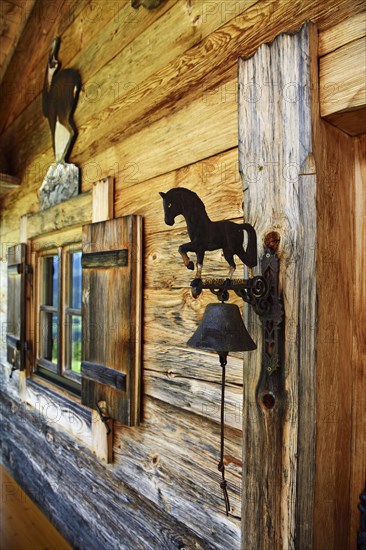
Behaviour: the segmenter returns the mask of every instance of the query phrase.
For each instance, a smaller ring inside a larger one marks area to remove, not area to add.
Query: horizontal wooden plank
[[[91,222],[92,210],[92,194],[90,191],[81,194],[68,200],[67,202],[59,204],[46,210],[33,215],[29,216],[27,222],[27,236],[29,239],[45,233],[49,233],[75,225],[81,225]]]
[[[26,385],[26,393],[25,398],[27,405],[31,406],[36,412],[44,418],[46,422],[67,432],[88,447],[91,448],[91,411],[85,407],[81,406],[79,402],[73,398],[68,394],[59,392],[47,387],[46,383],[40,383],[36,381],[28,379]]]
[[[97,550],[101,548],[118,548],[122,542],[127,547],[148,550],[152,548],[196,548],[202,550],[208,547],[201,534],[193,533],[182,517],[171,517],[171,510],[165,499],[160,498],[157,504],[152,502],[127,482],[125,474],[116,467],[112,468],[106,467],[86,448],[66,433],[45,420],[43,416],[33,409],[26,408],[2,393],[1,400],[2,456],[6,466],[16,479],[74,548],[87,546],[90,550]],[[209,539],[210,547],[217,550],[233,540],[237,543],[239,529],[232,520],[217,520],[215,524],[223,525],[223,529],[216,529]],[[203,523],[208,524],[211,517],[208,507],[202,513]],[[199,509],[193,496],[191,500],[194,512]],[[108,517],[108,522],[100,521],[101,516]],[[174,493],[176,480],[171,489]]]
[[[101,176],[93,179],[99,179],[115,173],[116,189],[118,193],[120,186],[125,188],[156,176],[190,164],[237,146],[238,142],[237,131],[237,95],[233,93],[218,107],[216,103],[205,102],[200,98],[193,102],[188,106],[174,113],[167,119],[162,119],[144,128],[137,134],[132,135],[103,151],[93,155],[93,169]],[[86,159],[85,154],[75,147],[73,158],[79,165],[86,174],[90,165],[90,156]],[[192,125],[192,120],[201,120],[201,124]],[[236,89],[236,81],[232,81],[229,86]],[[83,190],[89,183],[83,180]]]
[[[219,428],[217,424],[188,412],[179,411],[174,407],[147,397],[144,420],[139,431],[133,430],[125,431],[117,422],[114,449],[117,475],[136,488],[158,507],[164,506],[174,518],[184,522],[187,526],[206,540],[210,548],[237,548],[240,544],[238,533],[240,525],[241,442],[240,433],[226,426],[225,449],[225,464],[228,481],[228,489],[232,511],[227,519],[225,515],[224,504],[219,483],[220,479],[217,464],[219,458],[220,440]]]
[[[168,344],[160,344],[146,340],[143,347],[143,357],[144,365],[150,370],[160,372],[173,379],[177,377],[204,380],[210,383],[221,383],[221,367],[219,363],[217,354],[189,348],[175,342]],[[243,384],[243,356],[235,355],[230,354],[229,363],[226,374],[228,384],[239,386]],[[244,359],[244,369],[245,367],[245,357]]]
[[[199,380],[180,377],[172,378],[167,375],[145,369],[144,372],[144,390],[146,394],[183,410],[193,412],[202,417],[210,419],[219,423],[220,419],[221,384],[213,384],[203,379]],[[238,430],[242,430],[243,396],[243,392],[242,387],[233,386],[226,383],[225,390],[225,424]]]
[[[81,261],[83,269],[89,269],[117,267],[126,267],[128,264],[128,252],[127,248],[122,250],[97,252],[83,253]]]
[[[319,33],[318,55],[321,57],[345,45],[366,35],[366,11],[361,12],[344,19],[337,24],[324,31]]]
[[[99,150],[104,149],[107,136],[136,131],[131,125],[131,116],[136,119],[135,109],[139,110],[140,128],[146,125],[146,98],[151,117],[153,111],[157,111],[157,100],[161,101],[161,82],[166,81],[159,73],[164,67],[176,61],[189,50],[231,19],[238,20],[242,18],[241,13],[256,4],[256,0],[243,0],[239,2],[233,2],[226,8],[207,9],[204,2],[194,2],[188,9],[183,2],[167,2],[157,11],[148,12],[143,18],[142,11],[136,12],[127,6],[101,31],[95,41],[72,59],[73,65],[79,69],[83,77],[84,89],[75,117],[79,132],[77,147],[84,150],[99,143]],[[24,145],[38,152],[47,145],[48,132],[44,131],[40,139],[34,140],[34,131],[42,122],[39,111],[31,106],[30,112],[19,115],[24,120],[14,123],[20,128],[23,142],[17,144],[17,157],[22,161]],[[186,71],[182,69],[181,60],[178,78],[176,65],[167,69],[170,77],[174,76],[175,84],[182,88],[182,76]],[[222,42],[219,34],[217,39],[212,41],[212,46],[219,48]],[[193,70],[197,73],[198,64],[190,60],[189,71]],[[154,48],[150,54],[146,44],[154,42]],[[128,26],[128,33],[122,23],[131,22],[131,17],[134,24]],[[141,85],[147,78],[149,82],[146,88],[140,90]],[[152,97],[152,93],[158,87],[160,97]],[[167,90],[167,94],[175,102],[174,92]],[[205,55],[207,65],[207,46],[200,51]],[[5,142],[11,144],[11,135],[5,137]],[[169,40],[170,48],[164,48],[165,40]],[[155,55],[157,48],[160,53]],[[188,62],[183,60],[183,65]],[[182,95],[182,89],[178,95]]]
[[[83,378],[87,378],[88,380],[97,382],[122,391],[126,391],[126,375],[112,368],[108,368],[103,365],[98,364],[86,361],[81,361],[81,373]],[[93,407],[95,407],[95,403],[92,403]]]
[[[161,68],[165,73],[151,73],[151,77],[136,85],[135,78],[127,90],[125,86],[117,90],[117,96],[111,93],[111,75],[109,71],[107,81],[109,87],[106,93],[99,93],[99,88],[88,103],[92,104],[91,114],[85,127],[83,119],[87,105],[80,105],[75,114],[75,118],[81,132],[75,146],[75,152],[79,163],[83,155],[97,152],[109,147],[112,140],[117,142],[125,138],[132,132],[136,133],[147,125],[200,97],[204,101],[212,97],[221,97],[224,102],[233,92],[227,84],[230,79],[229,74],[234,74],[238,52],[242,55],[251,55],[262,41],[270,41],[280,32],[279,27],[283,26],[284,16],[280,9],[275,11],[271,4],[259,8],[255,5],[246,10],[245,15],[237,15],[237,2],[234,9],[237,16],[217,30],[217,35],[208,37],[168,66]],[[36,117],[35,110],[24,120],[19,123],[18,131],[6,142],[18,144],[13,156],[19,170],[19,162],[23,156],[23,145],[16,136],[24,136],[25,153],[33,151],[32,156],[41,153],[40,146],[44,138],[43,152],[49,140],[48,130],[44,122],[38,122],[36,128],[43,124],[41,133],[36,138],[33,129],[26,137],[24,130]],[[330,3],[320,9],[308,3],[300,6],[292,5],[294,11],[291,28],[295,28],[305,19],[314,17],[312,10],[316,9],[316,17],[336,22],[346,10],[347,6],[337,4],[337,14]],[[116,164],[111,164],[108,171],[102,172],[93,164],[99,173],[93,178],[94,182],[102,174],[110,174],[115,172]],[[127,177],[134,171],[135,164],[124,166]],[[101,107],[100,101],[106,101],[109,95],[112,102],[110,106]],[[231,10],[224,8],[221,17],[226,18]],[[221,87],[215,94],[211,93],[215,85]],[[352,10],[357,11],[359,2],[355,2]],[[210,20],[218,15],[213,13],[206,17]],[[120,83],[118,74],[112,82]],[[36,146],[36,150],[32,149],[32,141]],[[208,49],[213,55],[207,56]],[[225,49],[221,46],[225,39]],[[89,163],[89,171],[94,169]],[[218,3],[214,11],[218,12]],[[84,132],[88,141],[84,141]],[[256,32],[251,31],[255,26]],[[125,57],[121,61],[126,62]]]
[[[361,136],[365,134],[366,126],[366,105],[364,107],[350,111],[346,111],[338,113],[331,114],[326,117],[326,120],[343,131],[351,136]]]
[[[350,112],[357,109],[366,107],[366,84],[364,76],[366,69],[366,36],[345,45],[321,58],[320,59],[320,110],[321,116],[328,118],[338,113]]]
[[[159,192],[165,192],[174,187],[185,187],[197,193],[204,203],[209,216],[214,220],[240,218],[243,214],[243,197],[241,180],[238,164],[238,151],[236,146],[229,150],[188,165],[178,169],[150,179],[141,183],[137,183],[129,187],[127,194],[124,190],[124,182],[121,182],[116,190],[115,205],[116,216],[121,216],[132,212],[143,215],[145,219],[144,229],[148,235],[169,229],[164,223],[163,204]],[[182,217],[177,217],[175,228],[183,228],[185,225]],[[248,173],[253,166],[247,166]],[[126,181],[126,185],[133,182]]]

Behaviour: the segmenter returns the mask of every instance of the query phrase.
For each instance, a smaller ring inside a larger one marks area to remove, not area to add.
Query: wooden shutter
[[[6,333],[7,353],[7,361],[12,365],[13,369],[25,370],[25,355],[26,351],[25,332],[25,280],[26,258],[26,244],[19,244],[8,248],[8,283],[7,306],[7,329]]]
[[[142,280],[142,218],[138,216],[129,216],[83,226],[82,245],[82,270],[83,299],[82,344],[83,351],[82,370],[82,403],[94,409],[99,401],[106,401],[108,416],[129,426],[138,424],[140,411],[141,359],[141,302]]]

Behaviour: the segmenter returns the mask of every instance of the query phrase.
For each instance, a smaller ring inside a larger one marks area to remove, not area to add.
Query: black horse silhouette
[[[52,141],[56,162],[66,162],[77,135],[77,129],[73,119],[73,114],[77,103],[81,85],[81,78],[79,72],[74,69],[68,68],[60,70],[60,63],[57,59],[60,43],[60,37],[54,37],[52,44],[46,70],[42,100],[43,115],[48,119],[52,137]]]
[[[178,250],[187,268],[193,270],[195,266],[188,256],[187,252],[195,252],[197,257],[197,265],[196,278],[201,278],[205,252],[222,249],[226,260],[230,264],[229,278],[231,279],[236,268],[233,256],[237,255],[244,264],[251,268],[257,265],[257,244],[256,233],[252,225],[247,223],[239,224],[228,221],[220,221],[214,222],[210,220],[203,203],[196,193],[184,188],[173,188],[166,193],[160,192],[163,201],[166,225],[173,226],[177,215],[183,215],[186,221],[188,232],[191,242],[181,245]],[[248,243],[245,251],[243,243],[244,239],[243,230],[248,233]]]

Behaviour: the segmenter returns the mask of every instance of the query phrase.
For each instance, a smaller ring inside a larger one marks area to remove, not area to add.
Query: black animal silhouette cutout
[[[77,130],[73,119],[73,115],[77,102],[81,86],[81,77],[77,70],[69,68],[60,70],[60,63],[57,59],[57,56],[60,44],[60,37],[55,37],[52,44],[46,70],[42,100],[43,115],[48,119],[52,137],[52,141],[56,162],[66,162],[77,135]]]
[[[185,188],[174,188],[165,193],[160,191],[163,202],[165,217],[165,223],[170,226],[174,225],[176,216],[183,215],[186,221],[188,233],[191,241],[180,246],[178,250],[187,268],[193,270],[194,266],[187,253],[195,251],[197,258],[197,268],[195,277],[199,279],[202,275],[202,269],[205,252],[222,249],[226,260],[230,266],[228,278],[231,279],[236,269],[234,255],[238,256],[243,263],[250,268],[257,265],[257,244],[256,233],[252,225],[248,223],[239,224],[228,221],[211,221],[206,211],[204,204],[196,193]],[[245,251],[244,248],[244,229],[248,235],[248,243]]]

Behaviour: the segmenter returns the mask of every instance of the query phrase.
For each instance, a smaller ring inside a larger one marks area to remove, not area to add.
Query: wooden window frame
[[[81,309],[69,308],[70,282],[70,253],[81,252],[81,226],[70,230],[62,230],[49,236],[32,239],[32,261],[35,280],[35,292],[33,308],[32,324],[35,336],[34,347],[34,359],[31,368],[32,374],[45,380],[78,397],[81,395],[81,374],[68,369],[67,358],[69,351],[68,334],[69,330],[66,324],[66,316],[81,315]],[[41,357],[42,353],[42,330],[41,311],[54,312],[58,313],[58,336],[57,365]],[[59,259],[59,277],[58,302],[57,306],[52,306],[41,304],[44,273],[43,258],[51,255],[57,255]]]

